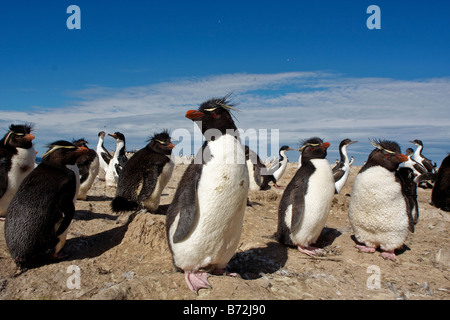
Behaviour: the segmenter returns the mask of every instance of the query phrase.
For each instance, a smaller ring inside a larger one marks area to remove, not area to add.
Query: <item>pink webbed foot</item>
[[[324,251],[320,248],[309,246],[303,247],[305,246],[298,245],[298,250],[303,253],[308,254],[306,255],[312,256],[316,255],[317,253],[321,253]]]
[[[5,221],[5,217],[0,217],[0,221]]]
[[[274,184],[274,187],[278,189],[284,189],[284,187],[282,186],[277,185],[279,184]]]
[[[356,246],[361,252],[370,253],[374,253],[376,250],[376,248],[364,246],[365,245],[356,245]]]
[[[185,280],[190,290],[197,294],[198,294],[198,290],[203,289],[208,289],[212,288],[209,282],[208,281],[208,273],[204,272],[194,271],[185,271]]]
[[[385,251],[381,253],[381,255],[384,259],[393,260],[391,261],[396,261],[396,259],[397,259],[395,254],[394,251]]]

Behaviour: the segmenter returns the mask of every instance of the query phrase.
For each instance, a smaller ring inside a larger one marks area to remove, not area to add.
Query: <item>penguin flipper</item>
[[[292,199],[292,210],[291,225],[290,229],[293,233],[299,226],[303,216],[305,208],[305,199],[306,189],[305,184],[301,184],[296,191],[290,196],[294,199]]]
[[[174,197],[175,201],[170,206],[167,213],[168,224],[170,225],[174,220],[177,214],[179,214],[179,219],[176,231],[173,236],[173,242],[177,243],[183,240],[192,229],[197,211],[197,195],[198,181],[200,180],[200,176],[202,172],[202,165],[191,163],[184,174],[179,185],[183,187],[178,188]]]
[[[0,158],[0,198],[3,196],[7,189],[8,183],[8,173],[7,162],[8,162],[6,157],[2,157],[4,158]]]
[[[58,202],[57,207],[58,212],[61,214],[58,218],[59,221],[61,221],[59,226],[55,233],[57,237],[62,234],[69,226],[74,216],[75,208],[73,203],[74,193],[75,195],[75,190],[72,192],[67,192],[61,196]]]
[[[163,169],[164,163],[157,163],[149,169],[146,173],[143,180],[143,183],[141,191],[138,197],[138,203],[150,197],[152,194],[154,190],[157,183],[158,178]]]

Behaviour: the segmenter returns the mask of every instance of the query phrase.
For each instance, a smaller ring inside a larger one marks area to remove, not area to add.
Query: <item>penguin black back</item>
[[[49,149],[43,157],[42,161],[23,181],[12,200],[7,212],[7,218],[5,224],[5,238],[9,252],[19,268],[31,267],[47,258],[54,258],[61,247],[57,248],[61,241],[61,236],[65,235],[74,213],[74,205],[73,200],[76,188],[76,176],[66,165],[74,165],[78,157],[87,151],[85,147],[79,148],[69,142],[60,140],[49,145]]]
[[[166,165],[172,164],[170,156],[174,146],[171,142],[170,134],[166,129],[160,133],[153,135],[146,146],[134,154],[126,163],[122,170],[118,180],[118,186],[116,190],[116,195],[111,203],[111,207],[114,212],[130,211],[138,208],[140,204],[152,195],[158,185],[158,181],[167,183],[167,177],[162,174]],[[149,205],[147,209],[152,211],[157,205],[155,204]],[[171,170],[169,170],[168,174],[171,175]],[[159,189],[157,192],[163,191]]]

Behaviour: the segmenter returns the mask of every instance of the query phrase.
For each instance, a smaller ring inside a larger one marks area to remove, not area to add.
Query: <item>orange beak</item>
[[[188,112],[187,110],[185,117],[189,119],[194,120],[204,115],[205,114],[196,110],[189,110]]]
[[[401,154],[396,156],[398,160],[399,159],[401,162],[405,162],[408,161],[408,157],[405,155]]]
[[[330,147],[330,143],[329,142],[325,142],[320,146],[326,149],[329,147]]]
[[[172,143],[171,143],[167,146],[171,149],[175,148],[175,145]]]
[[[26,139],[30,141],[34,140],[35,138],[36,137],[32,134],[27,134],[25,135],[25,139]]]
[[[76,151],[77,152],[83,154],[88,152],[89,150],[88,148],[84,147],[78,147]]]

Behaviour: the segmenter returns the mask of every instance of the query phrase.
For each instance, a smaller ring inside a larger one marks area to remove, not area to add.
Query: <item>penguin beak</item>
[[[350,144],[358,143],[360,141],[351,141]]]
[[[205,114],[196,110],[189,110],[188,112],[187,110],[185,117],[189,119],[194,120],[204,115]]]
[[[399,161],[404,162],[408,161],[408,157],[406,155],[400,154],[395,157],[399,160]]]
[[[330,148],[330,143],[326,142],[322,144],[321,147],[327,149],[329,146]]]
[[[293,149],[289,147],[287,150],[288,151],[297,151],[297,149]]]
[[[32,134],[26,134],[24,138],[27,140],[31,141],[35,139],[35,136]]]
[[[76,150],[77,153],[83,154],[88,152],[89,150],[88,148],[84,147],[78,147]]]
[[[173,143],[169,143],[171,144],[168,144],[168,148],[171,149],[175,148],[175,145]]]

